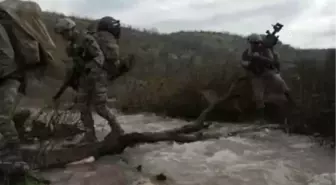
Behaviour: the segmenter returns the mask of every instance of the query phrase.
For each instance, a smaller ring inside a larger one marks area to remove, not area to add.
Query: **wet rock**
[[[156,180],[160,181],[164,181],[167,180],[166,174],[165,176],[163,173],[159,173],[161,174],[156,175]]]
[[[137,171],[140,172],[142,171],[142,165],[138,165],[136,168]]]

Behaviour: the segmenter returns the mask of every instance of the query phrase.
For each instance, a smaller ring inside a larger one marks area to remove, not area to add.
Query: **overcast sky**
[[[251,33],[264,33],[266,29],[270,29],[272,24],[279,22],[284,24],[284,27],[280,34],[281,40],[295,47],[306,48],[314,48],[335,47],[336,38],[335,40],[336,21],[335,12],[336,5],[335,0],[34,0],[39,3],[43,10],[47,10],[61,12],[67,14],[96,18],[109,15],[121,20],[125,24],[140,28],[156,28],[161,32],[170,32],[182,30],[199,30],[226,31],[243,35]]]

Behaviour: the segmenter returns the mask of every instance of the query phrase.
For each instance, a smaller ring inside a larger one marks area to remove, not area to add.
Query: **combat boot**
[[[109,125],[111,129],[110,133],[106,136],[109,137],[118,137],[124,134],[125,132],[117,121],[118,120],[114,119],[110,121],[109,120]]]
[[[111,129],[111,133],[118,135],[123,135],[125,132],[120,125],[120,123],[119,125],[116,121],[114,124],[110,124]]]
[[[108,121],[109,127],[110,125],[111,130],[110,134],[114,134],[119,136],[124,134],[125,132],[120,125],[114,116],[112,117],[113,116],[109,117]]]
[[[87,131],[84,135],[84,137],[78,142],[83,143],[91,143],[96,142],[98,141],[94,130],[91,130]]]

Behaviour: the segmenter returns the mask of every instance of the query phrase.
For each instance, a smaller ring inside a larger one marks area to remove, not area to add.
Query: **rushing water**
[[[169,143],[165,142],[154,144],[146,144],[127,149],[120,155],[103,157],[93,163],[91,159],[86,159],[92,162],[81,164],[73,164],[64,169],[55,169],[44,172],[44,176],[52,180],[54,185],[110,185],[114,184],[119,185],[128,184],[132,185],[157,184],[182,185],[328,185],[335,184],[335,154],[333,150],[321,147],[307,137],[295,135],[290,136],[278,130],[271,130],[265,129],[260,131],[246,133],[238,136],[185,144]],[[168,119],[152,115],[139,114],[135,115],[119,115],[118,119],[127,132],[136,131],[157,131],[177,127],[188,122],[176,119]],[[245,125],[222,124],[217,123],[209,130],[226,133],[231,130],[249,126]],[[96,130],[101,140],[109,130],[105,122],[96,115]],[[155,181],[153,177],[160,173],[165,174],[168,179],[164,182]],[[142,164],[142,171],[138,172],[135,168]]]

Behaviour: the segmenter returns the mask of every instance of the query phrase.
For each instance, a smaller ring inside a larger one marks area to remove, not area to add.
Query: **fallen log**
[[[93,155],[96,159],[101,156],[122,153],[125,148],[134,146],[143,143],[153,143],[163,141],[172,141],[184,143],[197,141],[211,138],[213,137],[206,136],[199,134],[190,134],[199,131],[210,126],[210,124],[203,123],[206,117],[206,113],[210,111],[213,107],[212,103],[208,108],[204,110],[199,118],[194,123],[170,130],[159,132],[145,132],[141,133],[135,132],[122,135],[118,137],[111,136],[107,136],[103,141],[94,143],[74,146],[69,148],[61,147],[56,147],[53,149],[47,149],[43,151],[37,148],[29,147],[22,147],[24,159],[26,161],[30,164],[32,168],[36,169],[56,167],[61,167],[69,163],[83,159]]]
[[[136,132],[124,134],[118,137],[108,136],[102,141],[83,145],[75,145],[69,148],[64,147],[64,146],[46,149],[42,152],[40,149],[28,147],[22,147],[22,150],[24,158],[34,169],[39,169],[55,167],[62,167],[67,164],[73,162],[92,156],[96,158],[106,155],[118,154],[123,152],[125,148],[134,146],[138,144],[147,143],[153,143],[163,141],[173,141],[183,143],[193,142],[203,140],[214,138],[218,138],[218,136],[204,135],[196,132],[198,132],[202,130],[208,128],[211,124],[205,122],[208,113],[211,112],[218,103],[232,98],[231,94],[231,90],[235,84],[233,84],[227,94],[224,97],[208,96],[204,92],[203,95],[210,105],[201,112],[200,116],[191,124],[185,125],[181,127],[169,130],[158,132],[144,132],[140,133]]]
[[[27,161],[33,169],[53,168],[64,167],[66,164],[86,158],[93,155],[96,159],[100,157],[105,155],[109,155],[118,154],[123,152],[125,148],[134,146],[135,145],[143,143],[153,143],[163,141],[173,141],[178,142],[185,143],[208,139],[213,137],[209,136],[205,136],[201,134],[187,135],[174,135],[167,133],[160,132],[156,133],[145,132],[143,133],[131,133],[123,135],[118,138],[113,139],[109,138],[105,140],[100,142],[82,145],[75,145],[74,147],[68,148],[63,147],[50,150],[42,151],[32,148],[24,148],[22,149],[25,161]]]

